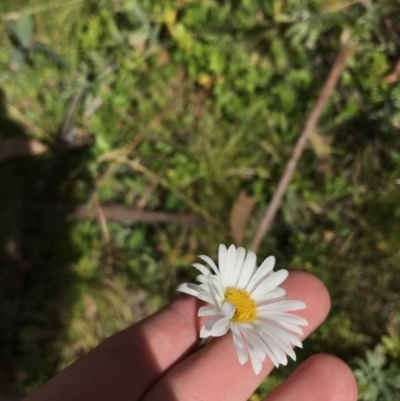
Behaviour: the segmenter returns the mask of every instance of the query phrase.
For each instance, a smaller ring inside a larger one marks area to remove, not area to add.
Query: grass
[[[259,259],[274,253],[279,267],[300,268],[316,274],[329,288],[334,306],[325,324],[310,338],[300,360],[321,349],[336,354],[356,368],[355,358],[363,358],[366,351],[382,343],[388,362],[380,368],[400,366],[397,345],[400,314],[399,289],[399,264],[400,94],[396,69],[400,33],[393,18],[399,7],[395,1],[385,0],[378,4],[332,1],[328,6],[319,1],[225,2],[86,1],[63,4],[33,1],[1,2],[1,15],[26,10],[33,17],[34,33],[30,43],[41,42],[70,66],[61,70],[53,58],[28,50],[28,62],[15,73],[9,70],[9,56],[14,47],[4,22],[0,29],[1,138],[24,135],[42,141],[51,151],[39,156],[1,162],[0,225],[1,372],[0,386],[5,396],[29,392],[109,335],[159,308],[174,296],[176,285],[194,274],[189,267],[200,253],[216,256],[217,243],[229,243],[229,213],[241,190],[253,195],[256,203],[245,233],[245,245],[249,245],[263,213],[275,189],[297,137],[336,56],[342,32],[348,32],[357,48],[295,173],[273,227],[260,248]],[[95,201],[147,210],[195,213],[210,222],[200,228],[169,224],[125,224],[108,221],[106,229],[97,223],[96,207],[92,207],[94,219],[71,221],[65,214],[53,212],[56,205],[74,202],[95,205]],[[89,145],[66,148],[60,144],[59,129],[67,113],[71,97],[81,89],[84,94],[72,122]],[[278,383],[288,370],[279,370],[270,383]],[[265,384],[258,392],[259,396],[273,384]]]

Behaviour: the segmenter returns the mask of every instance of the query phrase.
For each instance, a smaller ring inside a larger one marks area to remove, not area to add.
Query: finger
[[[357,385],[353,374],[349,367],[342,361],[334,356],[321,354],[311,357],[299,366],[293,374],[283,383],[264,399],[264,401],[318,401],[322,400],[329,401],[357,401]]]
[[[49,400],[68,401],[88,401],[111,400],[116,401],[128,399],[132,401],[139,399],[152,383],[158,379],[162,372],[182,358],[198,344],[198,335],[202,322],[197,316],[198,309],[203,303],[192,297],[186,296],[180,296],[177,300],[155,315],[111,337],[95,349],[45,384],[39,390],[27,397],[24,401],[45,401]]]
[[[161,399],[165,401],[190,400],[216,400],[220,401],[227,400],[247,400],[254,390],[272,369],[273,365],[269,359],[265,360],[262,373],[256,376],[250,364],[240,365],[237,358],[231,335],[230,334],[221,338],[217,338],[197,352],[187,357],[162,378],[156,385],[151,388],[144,398],[145,401],[153,401]],[[305,301],[307,308],[296,313],[305,318],[310,324],[303,329],[305,337],[322,322],[329,311],[330,301],[327,291],[321,282],[310,274],[302,272],[292,272],[283,287],[287,290],[288,298]]]

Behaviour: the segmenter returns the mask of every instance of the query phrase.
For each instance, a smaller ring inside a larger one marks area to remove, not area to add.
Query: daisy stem
[[[213,337],[208,337],[206,338],[202,338],[200,342],[199,343],[199,348],[204,346],[211,342],[212,338]]]

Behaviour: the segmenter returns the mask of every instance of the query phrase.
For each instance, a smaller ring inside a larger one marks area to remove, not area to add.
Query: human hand
[[[231,335],[213,339],[208,345],[198,348],[199,330],[206,318],[197,318],[197,312],[202,302],[185,294],[156,314],[112,336],[95,349],[45,384],[23,401],[98,401],[102,400],[123,401],[200,401],[226,400],[233,401],[246,401],[273,367],[269,360],[264,361],[262,373],[255,375],[250,364],[239,365]],[[355,401],[357,397],[356,385],[352,372],[342,361],[330,355],[318,354],[308,359],[283,383],[266,397],[264,401],[318,401],[322,400]],[[305,272],[291,272],[283,286],[290,298],[304,301],[308,307],[304,310],[293,312],[307,319],[309,325],[304,328],[304,336],[309,335],[325,318],[329,310],[330,302],[328,292],[319,280]]]

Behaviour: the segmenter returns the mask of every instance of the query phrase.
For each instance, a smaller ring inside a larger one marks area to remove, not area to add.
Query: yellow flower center
[[[239,289],[231,287],[228,287],[225,291],[225,301],[227,301],[234,305],[236,309],[235,313],[232,318],[232,321],[240,323],[250,323],[254,322],[257,316],[257,312],[256,303],[251,297],[247,291],[243,289]]]

